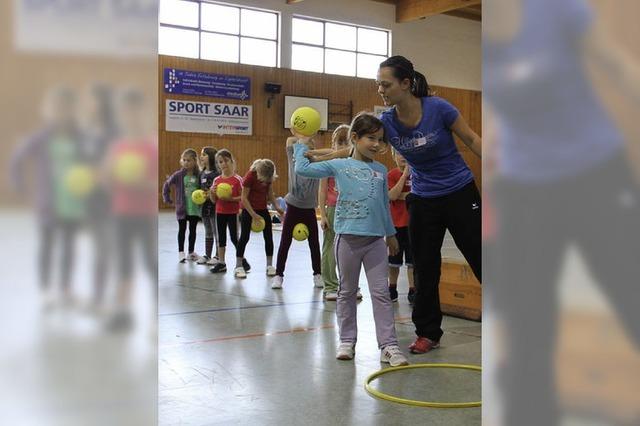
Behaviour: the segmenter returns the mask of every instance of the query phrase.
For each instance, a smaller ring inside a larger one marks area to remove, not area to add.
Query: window
[[[292,21],[292,58],[291,63],[293,69],[367,78],[375,78],[379,64],[389,57],[390,31],[362,27],[350,24],[324,21],[310,18],[294,17]]]
[[[218,3],[190,0],[161,0],[159,19],[159,53],[168,55],[274,67],[279,65],[279,14],[275,12],[239,7]]]

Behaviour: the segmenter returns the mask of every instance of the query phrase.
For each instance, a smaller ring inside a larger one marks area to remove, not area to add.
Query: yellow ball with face
[[[216,195],[218,198],[225,199],[230,198],[232,194],[232,188],[230,184],[226,183],[221,183],[217,185],[216,190]]]
[[[261,232],[263,231],[266,225],[265,221],[262,217],[258,220],[253,220],[251,226],[251,230],[256,233]]]
[[[117,181],[125,185],[134,185],[140,183],[145,178],[147,169],[147,162],[143,156],[133,152],[129,152],[122,155],[116,160],[114,170],[114,175]]]
[[[64,184],[67,190],[75,197],[82,198],[88,196],[93,190],[95,186],[95,176],[90,167],[83,165],[75,165],[66,172],[64,176]]]
[[[303,241],[307,239],[309,235],[309,230],[307,226],[303,223],[299,223],[294,226],[293,233],[293,238],[297,240],[298,241]]]
[[[200,189],[196,189],[198,190],[193,191],[191,195],[192,201],[196,204],[201,205],[205,202],[207,198],[207,194],[204,190]]]
[[[311,136],[316,133],[317,133],[321,125],[321,117],[318,111],[310,107],[300,107],[293,112],[290,121],[291,126],[296,132],[305,136]]]

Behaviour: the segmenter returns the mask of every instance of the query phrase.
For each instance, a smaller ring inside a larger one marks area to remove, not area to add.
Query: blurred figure
[[[152,285],[152,322],[156,323],[158,266],[157,261],[157,158],[158,152],[156,139],[150,135],[146,123],[147,102],[143,93],[139,89],[125,89],[119,94],[116,105],[118,126],[121,132],[120,138],[110,147],[106,164],[106,173],[111,189],[111,212],[115,219],[118,261],[118,281],[116,310],[108,325],[113,331],[129,329],[133,325],[132,298],[134,271],[133,264],[143,263]],[[137,242],[141,245],[142,252],[141,261],[134,251]]]
[[[503,412],[501,417],[505,425],[555,425],[561,423],[563,411],[557,391],[556,351],[560,310],[557,285],[567,248],[574,245],[579,249],[593,277],[609,300],[636,346],[640,337],[640,325],[636,312],[639,297],[637,263],[640,246],[640,192],[632,177],[626,158],[623,138],[597,96],[586,69],[588,62],[605,69],[631,96],[638,96],[637,72],[633,73],[634,65],[617,47],[608,44],[595,30],[591,10],[584,0],[489,0],[484,2],[483,47],[484,96],[494,114],[488,118],[496,127],[497,173],[490,189],[496,204],[495,222],[487,222],[485,236],[494,240],[485,246],[485,306],[488,312],[496,315],[503,333],[502,352],[495,346],[485,348],[490,356],[499,358],[497,369]],[[498,401],[484,399],[489,409]]]
[[[95,83],[89,87],[84,97],[81,152],[83,160],[94,168],[100,167],[104,161],[110,145],[117,136],[117,128],[114,115],[113,96],[111,87],[105,84]],[[113,241],[111,229],[113,225],[110,214],[110,195],[108,185],[100,178],[87,200],[87,224],[93,240],[93,249],[94,269],[93,273],[94,285],[94,291],[92,299],[92,309],[98,311],[102,308],[109,267],[110,255]]]
[[[86,195],[91,192],[94,179],[91,170],[87,173],[71,173],[81,170],[81,147],[82,138],[77,124],[77,93],[68,86],[58,86],[48,92],[43,103],[43,127],[25,139],[15,150],[10,165],[10,181],[14,190],[24,198],[35,201],[39,243],[37,258],[39,281],[45,307],[50,307],[60,295],[52,281],[52,260],[54,256],[57,241],[61,242],[60,259],[60,277],[59,288],[65,304],[72,304],[74,299],[71,283],[75,254],[75,245],[76,235],[86,212]]]

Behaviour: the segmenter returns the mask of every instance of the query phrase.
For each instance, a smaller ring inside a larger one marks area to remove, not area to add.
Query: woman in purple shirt
[[[417,340],[409,347],[412,353],[425,353],[437,347],[443,332],[441,328],[442,316],[440,306],[438,286],[440,281],[441,249],[447,228],[479,281],[481,281],[481,200],[471,172],[456,148],[452,133],[456,134],[475,155],[481,157],[481,138],[471,129],[455,107],[442,98],[431,95],[427,82],[423,75],[415,71],[411,62],[402,56],[393,56],[381,63],[377,77],[378,92],[386,105],[394,107],[382,114],[381,118],[392,146],[405,157],[411,168],[412,189],[406,200],[409,212],[409,230],[415,266],[414,273],[417,292],[412,317],[416,328]]]

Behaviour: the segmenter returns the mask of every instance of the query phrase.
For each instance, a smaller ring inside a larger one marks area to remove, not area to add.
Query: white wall
[[[409,23],[395,24],[395,6],[366,0],[305,0],[296,4],[288,5],[285,0],[240,0],[225,2],[230,4],[241,5],[279,11],[282,18],[282,36],[281,67],[290,68],[291,48],[291,19],[294,14],[345,22],[392,30],[392,54],[404,55],[412,61],[416,69],[426,75],[430,84],[464,89],[481,90],[481,22],[441,15]]]

